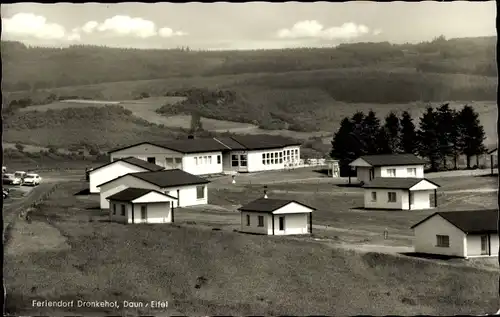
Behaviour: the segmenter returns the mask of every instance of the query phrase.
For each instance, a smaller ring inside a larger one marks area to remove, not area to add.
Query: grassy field
[[[462,266],[452,266],[419,259],[375,253],[361,253],[332,247],[311,241],[239,234],[225,231],[214,231],[184,224],[129,226],[105,222],[106,216],[93,209],[96,200],[83,198],[77,199],[73,194],[81,189],[82,183],[70,182],[63,185],[33,213],[31,224],[20,221],[14,229],[10,244],[6,247],[4,271],[8,294],[6,306],[9,313],[22,314],[56,314],[52,309],[35,309],[31,307],[31,299],[133,300],[138,301],[169,300],[169,310],[157,311],[146,309],[127,311],[135,314],[232,315],[302,315],[309,314],[354,315],[364,314],[377,315],[416,315],[420,314],[441,315],[492,313],[497,310],[497,272]],[[345,223],[359,222],[370,223],[375,216],[352,214]],[[93,312],[79,309],[72,313],[88,314]],[[120,314],[124,311],[108,310],[103,313]]]

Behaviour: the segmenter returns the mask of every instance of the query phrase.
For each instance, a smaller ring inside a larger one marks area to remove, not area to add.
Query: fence
[[[293,161],[289,163],[285,163],[285,168],[288,169],[301,168],[308,167],[323,166],[327,166],[326,159],[322,158],[323,159],[302,159]]]

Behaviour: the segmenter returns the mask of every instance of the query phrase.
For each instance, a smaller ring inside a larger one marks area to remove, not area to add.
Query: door
[[[280,216],[279,219],[279,229],[280,231],[284,231],[285,229],[285,218],[284,216]]]
[[[487,235],[483,235],[482,237],[481,235],[481,255],[487,255],[489,254],[488,241],[488,237]]]
[[[147,206],[141,206],[141,222],[147,222]]]
[[[409,195],[409,199],[410,207],[414,205],[414,192],[413,194],[410,190]]]

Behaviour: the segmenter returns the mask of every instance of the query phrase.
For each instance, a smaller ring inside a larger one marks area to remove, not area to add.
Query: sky
[[[27,3],[1,5],[2,29],[2,40],[13,40],[36,46],[65,46],[77,44],[104,45],[114,47],[152,48],[165,48],[188,47],[192,49],[224,50],[229,49],[266,49],[300,47],[331,47],[341,43],[386,41],[397,43],[429,41],[442,34],[447,38],[485,36],[496,36],[496,6],[494,1],[479,2],[465,1],[441,2],[430,1],[418,2],[381,2],[354,1],[341,3],[325,2],[303,3],[296,2],[276,3],[255,2],[241,3],[161,3],[151,4],[130,2],[113,4],[86,3],[82,4],[59,3],[53,4]]]

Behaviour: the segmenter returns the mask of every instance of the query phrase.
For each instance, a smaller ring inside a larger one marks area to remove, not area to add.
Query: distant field
[[[96,204],[90,199],[77,199],[73,194],[81,189],[81,182],[62,184],[57,191],[33,213],[31,223],[18,222],[5,252],[5,280],[8,294],[6,308],[10,314],[39,315],[51,314],[53,310],[32,308],[30,302],[41,296],[45,299],[129,300],[148,301],[154,298],[168,299],[169,309],[161,313],[172,315],[406,315],[475,315],[497,311],[497,272],[463,266],[454,266],[405,257],[374,253],[359,253],[314,242],[282,237],[257,236],[205,229],[201,226],[188,226],[180,220],[179,225],[124,225],[106,222],[107,216],[92,208]],[[425,214],[397,212],[376,216],[366,213],[342,213],[334,211],[332,215],[343,228],[350,228],[345,224],[360,223],[369,228],[393,218],[396,224],[405,226],[409,215],[420,218]],[[134,314],[156,315],[160,312],[149,309],[132,310]],[[124,310],[101,310],[101,313],[124,315]],[[86,315],[87,311],[76,309],[73,313]]]

